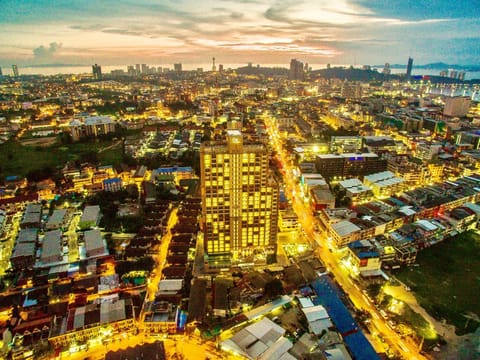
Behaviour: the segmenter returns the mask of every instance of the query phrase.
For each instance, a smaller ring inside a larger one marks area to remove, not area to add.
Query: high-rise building
[[[335,177],[346,178],[369,175],[375,173],[385,171],[387,167],[387,161],[374,153],[344,153],[342,154],[321,154],[316,156],[316,169],[319,174],[326,178],[331,179]]]
[[[298,80],[303,81],[304,79],[304,68],[303,63],[295,59],[292,59],[290,64],[289,79],[292,80]]]
[[[174,66],[174,71],[177,72],[182,72],[182,64],[180,63],[175,63]]]
[[[384,66],[383,71],[382,71],[384,75],[390,75],[391,73],[390,63],[386,62]]]
[[[346,80],[342,83],[341,90],[341,96],[345,98],[352,99],[358,99],[362,97],[362,92],[361,83],[349,82]]]
[[[219,64],[219,67],[218,68],[220,73],[222,73],[224,69],[224,68],[223,64]]]
[[[140,64],[136,64],[135,66],[136,74],[139,75],[141,74],[141,68]]]
[[[3,76],[2,68],[0,66],[0,76]]]
[[[215,72],[216,71],[215,58],[214,56],[212,59],[212,72]]]
[[[135,76],[136,74],[136,73],[135,69],[133,65],[129,65],[127,68],[127,72],[129,76]]]
[[[407,79],[410,79],[412,71],[413,65],[413,58],[409,57],[408,59],[406,75]]]
[[[93,66],[92,64],[92,69],[93,77],[94,79],[99,80],[102,78],[102,73],[101,66],[96,64],[94,64]]]
[[[274,254],[276,250],[277,224],[278,218],[278,185],[269,172],[269,154],[264,144],[258,143],[245,143],[241,130],[241,122],[231,121],[228,125],[226,136],[226,141],[211,142],[202,144],[200,151],[202,203],[202,212],[205,250],[208,256],[227,255],[233,261],[247,257],[259,252],[266,254]]]
[[[12,65],[13,76],[16,77],[20,76],[19,75],[18,67],[15,63],[14,65]]]
[[[144,74],[148,74],[149,71],[149,67],[145,64],[141,64],[141,73]]]

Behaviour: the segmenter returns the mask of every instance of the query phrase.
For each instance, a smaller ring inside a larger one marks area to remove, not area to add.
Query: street
[[[139,327],[142,331],[145,317],[145,305],[147,302],[151,302],[155,300],[155,296],[158,290],[158,285],[162,277],[162,271],[165,265],[168,250],[172,236],[171,230],[173,226],[177,223],[178,218],[177,216],[178,208],[176,207],[171,211],[165,232],[162,237],[161,242],[155,255],[152,255],[155,261],[156,266],[152,272],[150,277],[147,283],[147,291],[141,313],[139,319]]]
[[[358,285],[355,285],[338,260],[330,250],[327,243],[327,239],[324,233],[326,229],[320,229],[323,236],[320,236],[315,230],[315,225],[319,226],[320,223],[314,216],[309,205],[305,203],[299,195],[301,191],[299,184],[294,175],[294,169],[290,155],[285,152],[277,130],[277,126],[274,119],[270,117],[264,117],[271,144],[283,166],[284,172],[283,176],[286,189],[286,193],[292,201],[292,206],[307,237],[314,248],[316,248],[315,252],[334,277],[334,278],[348,296],[357,309],[367,311],[370,315],[373,326],[384,341],[397,353],[406,359],[426,359],[419,352],[418,348],[412,344],[404,341],[399,334],[396,333],[381,315],[374,304],[364,295]],[[382,344],[373,344],[376,349],[381,348]]]

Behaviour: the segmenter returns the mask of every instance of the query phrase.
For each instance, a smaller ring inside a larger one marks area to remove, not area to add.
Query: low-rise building
[[[41,263],[38,265],[43,266],[49,266],[55,263],[59,262],[63,260],[62,234],[61,230],[53,230],[45,233],[42,243],[42,248],[40,258]]]
[[[318,336],[324,332],[328,331],[328,329],[333,327],[333,323],[332,323],[328,314],[325,308],[321,305],[314,306],[305,306],[301,309],[307,321],[309,333],[313,334]]]
[[[46,230],[63,229],[66,225],[67,227],[68,217],[68,213],[66,209],[55,209],[52,214],[49,218],[45,226]]]
[[[378,173],[372,174],[364,177],[364,184],[372,189],[374,195],[379,198],[387,198],[393,195],[401,193],[405,190],[405,183],[403,178],[395,176],[395,174],[390,171],[386,171]]]
[[[48,339],[54,348],[58,348],[70,345],[77,342],[85,342],[91,339],[96,338],[106,339],[114,334],[129,333],[136,332],[134,310],[131,299],[118,299],[118,294],[117,296],[106,298],[100,298],[98,302],[74,308],[70,308],[64,316],[57,316],[54,322]]]
[[[103,189],[106,191],[112,192],[116,192],[122,190],[123,188],[122,178],[116,177],[115,178],[111,178],[103,180]]]
[[[351,266],[354,272],[363,276],[367,276],[378,275],[381,268],[380,254],[377,250],[376,245],[368,240],[359,240],[348,244],[347,248],[348,250],[348,262]]]
[[[287,331],[266,317],[246,327],[238,332],[230,338],[225,340],[220,343],[220,347],[224,350],[233,352],[249,359],[286,359],[284,360],[296,359],[287,352],[294,346],[288,339],[283,336]]]
[[[344,190],[347,197],[348,197],[352,200],[352,204],[358,204],[362,203],[367,202],[373,199],[373,193],[370,187],[363,185],[359,179],[353,178],[354,179],[349,179],[341,181],[337,184],[341,187],[339,188]]]
[[[38,229],[23,229],[19,231],[16,241],[14,249],[10,258],[11,263],[13,268],[18,270],[28,268],[33,266],[35,262],[36,248],[36,243],[38,239]]]
[[[85,245],[86,249],[86,254],[87,258],[99,256],[108,254],[105,243],[102,237],[100,230],[96,229],[93,230],[85,231],[84,236]]]
[[[40,204],[35,204],[31,203],[26,206],[26,208],[24,214],[21,221],[20,222],[20,226],[22,229],[25,228],[40,228],[41,215],[42,211],[42,205]]]
[[[176,322],[180,312],[180,309],[175,305],[169,302],[165,301],[159,301],[157,302],[151,302],[146,304],[145,315],[145,322],[144,320],[145,332],[148,334],[175,334],[177,331],[177,322]]]
[[[280,210],[279,213],[279,228],[281,232],[284,232],[297,231],[299,226],[298,219],[298,217],[294,211],[290,209],[286,209],[288,210]]]
[[[94,206],[86,206],[84,209],[78,225],[81,229],[87,229],[98,226],[99,223],[101,218],[101,213],[100,206],[96,205],[92,205]]]
[[[310,196],[312,209],[315,211],[319,211],[326,208],[335,208],[335,197],[332,193],[328,187],[317,186],[310,190]]]

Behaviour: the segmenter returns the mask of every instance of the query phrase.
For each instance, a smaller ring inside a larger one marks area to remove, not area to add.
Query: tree
[[[332,188],[332,191],[335,197],[335,206],[338,207],[350,207],[352,204],[351,198],[347,196],[346,189],[342,188],[337,184]]]
[[[97,164],[101,161],[99,161],[98,153],[95,151],[92,150],[82,154],[79,159],[81,163],[85,162],[93,164]]]
[[[29,181],[37,182],[50,178],[54,175],[55,171],[52,167],[48,166],[43,168],[29,171],[26,176]]]
[[[267,283],[266,284],[264,290],[264,296],[271,299],[271,298],[275,298],[283,294],[284,292],[283,286],[281,280],[278,279],[274,279]]]

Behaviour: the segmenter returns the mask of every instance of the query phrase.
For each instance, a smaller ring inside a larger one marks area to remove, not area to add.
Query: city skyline
[[[21,66],[48,64],[84,64],[97,63],[107,65],[144,62],[149,63],[203,63],[214,55],[219,63],[248,63],[287,64],[291,58],[297,58],[307,63],[358,64],[405,63],[409,55],[419,64],[441,61],[452,64],[477,64],[480,53],[478,35],[480,29],[479,10],[474,1],[465,1],[460,8],[455,3],[442,0],[432,4],[427,1],[407,1],[400,4],[390,1],[341,0],[333,4],[321,1],[290,1],[238,0],[204,1],[199,4],[189,0],[179,1],[104,1],[100,2],[58,1],[53,5],[47,1],[16,1],[6,0],[3,6],[0,28],[5,38],[0,47],[0,65],[17,64]]]

